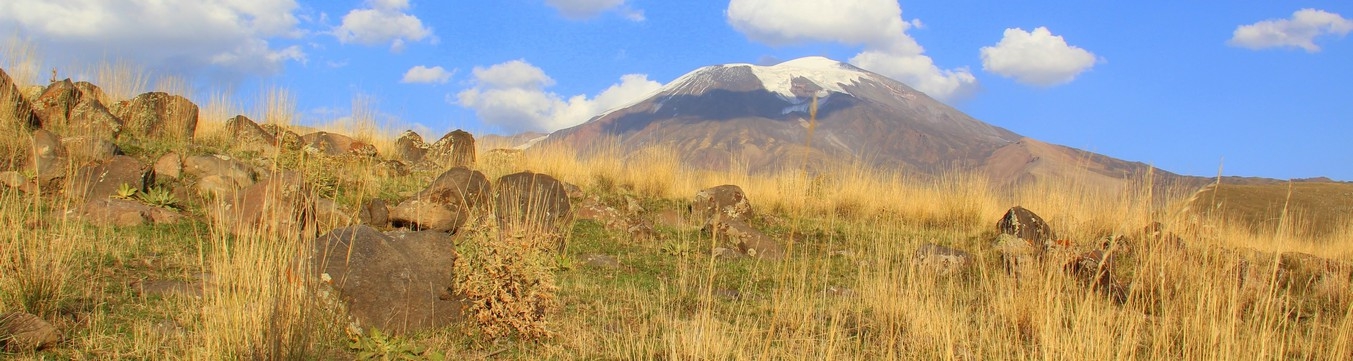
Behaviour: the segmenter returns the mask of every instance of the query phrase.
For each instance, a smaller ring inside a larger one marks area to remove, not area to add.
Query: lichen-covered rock
[[[403,162],[406,164],[416,164],[422,160],[424,156],[428,151],[429,145],[425,143],[421,136],[411,130],[406,130],[397,140],[395,144],[395,159]]]
[[[92,136],[76,136],[61,139],[62,145],[67,151],[72,161],[77,164],[84,163],[91,161],[100,161],[108,159],[114,156],[124,154],[117,145],[105,139]]]
[[[168,224],[177,223],[183,216],[177,212],[165,208],[154,207],[131,200],[111,199],[99,199],[91,200],[82,207],[80,215],[87,221],[96,225],[129,227],[152,223],[157,224]]]
[[[112,112],[115,116],[123,121],[123,130],[137,137],[149,137],[179,140],[191,140],[195,133],[199,115],[199,110],[198,106],[182,96],[172,95],[162,92],[151,92],[139,95],[132,99],[119,102],[112,106]]]
[[[997,224],[998,232],[1015,236],[1036,246],[1045,248],[1056,239],[1055,234],[1043,219],[1033,212],[1020,206],[1015,206],[1007,211]]]
[[[255,174],[251,167],[233,158],[222,155],[187,156],[183,161],[183,171],[201,180],[213,176],[221,177],[229,180],[239,187],[249,186],[255,183]]]
[[[455,167],[442,174],[424,189],[391,210],[389,214],[390,222],[397,227],[406,227],[423,230],[433,230],[447,232],[455,232],[469,219],[471,212],[487,205],[491,190],[491,186],[486,177],[480,172],[463,167]]]
[[[225,125],[225,130],[226,134],[231,140],[234,147],[239,150],[263,153],[273,153],[278,151],[277,138],[267,132],[255,122],[247,117],[242,115],[238,115],[228,120]]]
[[[252,235],[265,235],[287,239],[307,239],[316,235],[314,192],[308,187],[299,173],[288,171],[270,175],[263,181],[243,188],[232,197],[227,198],[213,214],[219,224],[223,225],[230,233],[243,236]]]
[[[965,272],[973,263],[971,254],[960,250],[932,243],[928,243],[919,247],[913,254],[912,261],[918,270],[941,276],[948,276]]]
[[[102,162],[83,166],[76,170],[72,178],[70,194],[85,200],[96,200],[105,199],[117,195],[124,185],[131,190],[138,192],[146,192],[148,184],[153,184],[154,174],[149,166],[132,157],[126,156],[115,156]]]
[[[750,220],[754,215],[753,210],[749,200],[741,188],[735,185],[721,185],[701,190],[695,195],[692,205],[692,214],[704,223],[706,227],[723,219]]]
[[[67,79],[50,84],[33,103],[33,111],[42,121],[43,127],[70,136],[89,136],[105,139],[112,139],[122,130],[122,122],[109,111],[99,100],[103,93],[90,83],[81,82],[79,86]]]
[[[341,134],[332,133],[320,131],[301,136],[302,149],[307,152],[313,154],[337,157],[350,154],[360,156],[369,157],[373,157],[377,155],[376,148],[372,145]]]
[[[470,133],[457,129],[446,134],[436,142],[430,145],[423,157],[422,161],[434,163],[442,168],[461,166],[471,166],[475,164],[476,158],[475,142],[474,138]]]
[[[9,76],[0,68],[0,122],[0,131],[20,131],[41,127],[41,119],[33,112],[33,106]]]
[[[165,177],[171,179],[179,179],[182,175],[184,169],[182,157],[177,154],[177,153],[171,152],[160,157],[153,165],[153,169],[157,177]]]

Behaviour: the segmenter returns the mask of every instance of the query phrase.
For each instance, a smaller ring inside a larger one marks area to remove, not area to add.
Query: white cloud
[[[440,66],[427,67],[422,65],[411,67],[404,75],[400,83],[408,83],[443,84],[449,81],[456,71],[455,70],[449,71]]]
[[[625,0],[546,0],[546,4],[556,9],[566,18],[574,20],[583,20],[595,17],[607,11],[614,10],[622,16],[631,21],[643,21],[646,19],[642,10],[634,9],[627,5]]]
[[[473,69],[474,85],[456,95],[455,103],[473,110],[487,124],[495,125],[511,131],[553,131],[580,124],[603,112],[635,102],[661,87],[660,83],[647,79],[647,75],[631,74],[622,76],[619,83],[614,84],[595,96],[590,98],[585,95],[575,95],[565,100],[562,96],[545,90],[555,82],[540,69],[523,60],[514,60],[485,68],[477,67]]]
[[[1045,27],[1039,27],[1030,32],[1017,28],[1007,28],[1001,40],[993,46],[982,47],[980,51],[984,70],[1006,77],[1012,78],[1021,83],[1038,86],[1052,86],[1068,83],[1081,73],[1093,67],[1096,62],[1096,55],[1079,47],[1069,45],[1061,36],[1054,35]]]
[[[377,45],[389,43],[392,51],[400,52],[408,42],[415,42],[430,38],[434,43],[436,39],[431,28],[424,26],[421,20],[415,16],[405,12],[409,6],[408,0],[367,0],[368,8],[352,10],[342,18],[342,23],[331,32],[342,43],[355,43],[365,45]]]
[[[924,48],[905,32],[910,29],[921,28],[921,20],[904,20],[900,5],[894,0],[862,0],[829,2],[810,0],[731,0],[726,11],[727,21],[737,30],[754,41],[774,46],[780,46],[814,42],[830,42],[863,46],[863,51],[851,59],[849,63],[903,82],[916,89],[938,99],[947,100],[957,99],[972,93],[978,86],[976,79],[966,68],[942,69],[935,65],[932,59],[924,54]]]
[[[1238,27],[1234,30],[1232,38],[1228,41],[1229,45],[1247,48],[1255,50],[1277,47],[1291,47],[1300,48],[1311,53],[1318,52],[1321,48],[1313,42],[1315,38],[1324,35],[1334,35],[1343,36],[1353,31],[1353,22],[1335,13],[1308,8],[1295,11],[1290,19],[1272,19]]]
[[[276,47],[269,41],[278,38],[297,38],[302,35],[295,12],[298,7],[294,0],[233,1],[229,0],[175,0],[122,2],[67,0],[7,0],[0,3],[0,29],[14,29],[47,48],[52,53],[79,59],[101,59],[111,57],[131,59],[152,67],[182,70],[196,70],[213,67],[232,72],[256,74],[278,73],[287,61],[305,62],[306,54],[297,46]]]

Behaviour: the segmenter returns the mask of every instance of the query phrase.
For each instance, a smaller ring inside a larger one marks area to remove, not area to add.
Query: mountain
[[[580,125],[550,134],[548,142],[564,142],[582,150],[600,144],[627,152],[653,146],[668,146],[683,154],[686,162],[703,168],[720,169],[742,165],[754,171],[795,169],[807,162],[810,167],[845,162],[932,176],[951,170],[980,170],[1000,184],[1074,175],[1080,181],[1115,184],[1148,170],[1148,164],[1124,161],[1068,147],[1044,143],[977,120],[896,80],[824,57],[806,57],[768,66],[729,64],[703,67],[684,75],[636,103],[606,112]],[[815,125],[810,124],[810,107],[816,95],[818,109]],[[1161,178],[1182,178],[1171,173],[1155,171]],[[808,145],[811,126],[812,140]]]

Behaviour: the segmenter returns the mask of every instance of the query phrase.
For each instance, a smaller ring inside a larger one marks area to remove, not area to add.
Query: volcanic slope
[[[655,146],[669,147],[683,155],[685,162],[706,169],[747,168],[755,172],[798,168],[806,163],[814,168],[835,163],[855,164],[931,176],[954,170],[983,172],[1000,184],[1073,176],[1082,181],[1114,185],[1146,172],[1150,166],[1027,138],[1008,130],[979,121],[904,84],[881,75],[824,57],[805,57],[770,66],[730,64],[703,67],[682,76],[638,102],[604,113],[578,126],[554,132],[548,141],[567,143],[582,151],[596,146],[613,147],[628,153]],[[1195,179],[1155,170],[1161,180],[1183,180],[1198,184]],[[816,122],[810,122],[810,106],[816,94],[818,107]]]

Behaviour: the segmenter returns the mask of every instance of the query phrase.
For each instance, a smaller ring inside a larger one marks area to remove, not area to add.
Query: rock
[[[0,186],[13,189],[18,189],[24,186],[29,180],[21,173],[17,171],[4,171],[0,173]]]
[[[1029,242],[1014,235],[1002,233],[998,235],[994,243],[993,249],[999,254],[1007,271],[1017,275],[1025,272],[1036,265],[1038,259],[1041,254],[1041,248],[1037,248]]]
[[[724,219],[747,220],[752,218],[754,214],[750,203],[742,189],[735,185],[722,185],[699,191],[695,196],[691,207],[693,215],[704,222],[705,227]]]
[[[9,76],[0,68],[0,122],[0,131],[19,131],[37,128],[41,126],[41,120],[34,112],[33,106]]]
[[[101,161],[106,160],[114,156],[124,154],[116,144],[104,139],[91,136],[76,136],[62,139],[61,142],[73,162],[77,164],[93,161]]]
[[[574,184],[566,182],[563,182],[564,189],[570,200],[577,201],[584,199],[586,195],[580,187]]]
[[[391,223],[396,226],[447,232],[454,232],[460,228],[469,217],[471,212],[487,205],[491,187],[486,177],[480,172],[463,167],[455,167],[443,173],[426,188],[394,208],[389,215]]]
[[[318,227],[321,232],[347,226],[354,224],[352,216],[346,211],[335,201],[323,197],[315,199],[315,216]]]
[[[778,260],[784,257],[785,251],[783,246],[760,231],[752,227],[741,220],[732,219],[719,222],[715,225],[716,234],[721,235],[732,241],[737,247],[738,251],[750,257],[769,260]]]
[[[913,253],[912,262],[919,270],[941,276],[948,276],[962,273],[969,269],[972,264],[972,257],[969,253],[956,249],[938,245],[933,243],[928,243],[921,246]]]
[[[316,239],[314,243],[314,255],[310,263],[317,277],[328,282],[352,317],[363,327],[373,327],[393,335],[399,335],[442,328],[453,324],[461,319],[459,297],[455,296],[452,271],[455,258],[453,238],[443,232],[397,232],[383,234],[365,225],[337,229]]]
[[[208,155],[204,156],[191,156],[184,159],[183,164],[183,169],[185,173],[195,176],[200,180],[212,176],[218,176],[229,180],[239,187],[249,186],[255,183],[255,174],[249,166],[228,156],[220,155]]]
[[[429,146],[421,161],[434,163],[443,168],[461,166],[470,166],[474,165],[476,158],[474,139],[470,133],[457,129],[446,134],[436,142]]]
[[[91,84],[80,82],[86,85],[78,86],[67,79],[50,84],[33,103],[33,111],[42,121],[43,127],[64,134],[90,136],[103,139],[112,139],[122,130],[122,123],[98,100],[102,92]],[[93,94],[87,94],[81,87],[98,92]]]
[[[182,219],[182,215],[175,211],[143,204],[139,202],[123,199],[96,199],[88,202],[82,207],[81,216],[88,222],[102,226],[117,226],[128,227],[141,225],[149,223],[160,224],[168,224],[177,223]]]
[[[77,170],[72,178],[70,194],[85,200],[96,200],[105,199],[117,195],[120,189],[125,185],[138,192],[145,192],[148,185],[153,184],[154,175],[149,166],[132,157],[119,155],[99,163],[82,166]]]
[[[359,221],[362,224],[378,227],[385,227],[390,223],[389,218],[389,210],[386,202],[382,199],[377,198],[364,203],[359,213]]]
[[[302,149],[309,153],[328,156],[341,156],[349,154],[368,157],[374,157],[377,153],[373,145],[365,143],[344,135],[320,131],[301,136]]]
[[[508,235],[526,237],[538,237],[541,247],[556,243],[558,251],[564,249],[567,232],[571,230],[573,216],[570,202],[562,184],[552,176],[525,171],[500,177],[497,182],[496,211],[499,228]]]
[[[1096,249],[1078,255],[1063,265],[1064,271],[1075,278],[1083,286],[1089,287],[1094,290],[1108,294],[1115,302],[1121,304],[1126,301],[1126,292],[1124,287],[1119,284],[1113,275],[1113,255],[1111,251]]]
[[[196,190],[198,195],[205,197],[211,197],[217,199],[227,199],[235,195],[243,186],[237,182],[230,178],[219,175],[209,175],[199,179],[196,183]]]
[[[60,339],[60,333],[54,326],[37,316],[23,312],[11,312],[0,316],[0,342],[8,352],[23,353],[54,347]]]
[[[37,129],[32,134],[32,142],[33,146],[30,159],[25,162],[24,168],[33,170],[39,183],[45,185],[53,185],[66,176],[69,155],[59,136],[44,129]]]
[[[613,256],[602,254],[587,254],[582,257],[584,260],[584,265],[594,268],[614,269],[620,267],[619,261]]]
[[[1006,212],[997,225],[997,230],[1003,234],[1009,234],[1025,240],[1033,245],[1044,248],[1056,239],[1055,235],[1043,219],[1036,214],[1020,206],[1015,206]]]
[[[171,152],[160,157],[153,165],[153,169],[157,177],[166,177],[170,179],[178,179],[181,177],[183,170],[183,162],[182,157],[175,153]]]
[[[259,126],[266,133],[271,136],[276,140],[276,144],[286,150],[299,150],[304,146],[302,139],[298,134],[279,125],[273,124],[264,124]]]
[[[311,198],[313,193],[305,183],[301,175],[291,170],[271,175],[264,181],[246,187],[225,201],[213,215],[231,233],[239,236],[258,235],[280,236],[286,238],[306,239],[315,235],[315,201]]]
[[[406,176],[411,174],[411,172],[407,166],[403,162],[396,160],[386,160],[375,163],[374,172],[377,176],[385,178],[392,178]]]
[[[90,99],[95,100],[104,105],[110,104],[110,100],[106,94],[101,88],[94,84],[86,81],[79,81],[74,83],[75,88],[79,90],[83,99]]]
[[[255,122],[243,115],[238,115],[228,120],[225,125],[225,130],[227,137],[232,140],[232,143],[236,150],[259,152],[260,153],[273,153],[278,151],[277,138],[267,132]]]
[[[200,108],[186,98],[161,92],[151,92],[139,95],[132,99],[116,103],[112,108],[112,114],[124,121],[124,130],[134,136],[139,137],[154,137],[178,140],[191,140],[196,130]]]
[[[429,145],[425,143],[421,136],[411,130],[407,130],[400,135],[395,144],[395,159],[406,164],[416,164],[421,161],[429,149]]]

